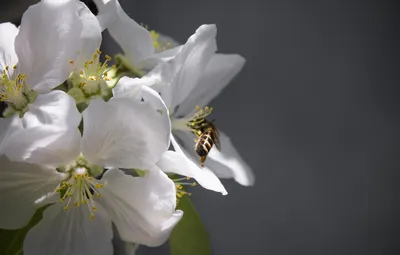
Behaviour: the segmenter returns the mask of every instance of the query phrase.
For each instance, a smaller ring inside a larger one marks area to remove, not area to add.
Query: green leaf
[[[23,249],[23,242],[25,237],[29,230],[39,222],[42,218],[42,214],[44,210],[47,206],[38,209],[28,224],[28,225],[23,228],[16,230],[10,230],[0,229],[0,254],[5,255],[23,255],[22,247]]]
[[[179,201],[177,208],[183,211],[184,213],[183,217],[174,229],[171,234],[169,241],[171,255],[211,255],[211,249],[209,236],[201,219],[188,196],[183,196]]]

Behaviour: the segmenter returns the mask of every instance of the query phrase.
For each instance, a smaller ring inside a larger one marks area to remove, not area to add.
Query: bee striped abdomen
[[[200,136],[196,145],[196,152],[199,156],[203,156],[203,157],[207,156],[212,147],[214,143],[213,138],[214,137],[213,132],[214,131],[210,130],[205,132]]]

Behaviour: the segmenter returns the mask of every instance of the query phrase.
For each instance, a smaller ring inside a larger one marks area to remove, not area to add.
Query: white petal
[[[91,164],[98,164],[107,167],[131,168],[146,169],[155,164],[169,145],[169,141],[170,123],[167,109],[159,97],[155,92],[150,92],[148,88],[142,87],[144,102],[129,98],[113,98],[107,102],[100,100],[93,100],[89,106],[83,113],[84,125],[84,129],[82,141],[82,151]]]
[[[82,29],[80,37],[81,42],[81,46],[79,48],[79,52],[78,59],[75,61],[74,66],[79,69],[83,68],[84,62],[91,60],[93,55],[100,47],[102,39],[101,30],[100,25],[97,18],[89,9],[85,4],[79,1],[76,1],[77,5],[78,13],[80,20],[82,24]]]
[[[204,107],[224,89],[229,83],[240,71],[245,63],[245,59],[239,55],[235,54],[214,54],[207,66],[205,71],[198,85],[193,90],[186,100],[184,100],[177,111],[176,116],[184,116],[192,112],[197,105]]]
[[[175,185],[165,174],[155,167],[147,173],[145,177],[134,177],[126,175],[121,171],[116,169],[111,169],[105,173],[103,179],[105,184],[101,191],[103,196],[97,201],[107,210],[110,217],[116,226],[122,239],[128,242],[132,242],[149,246],[158,246],[165,242],[173,228],[184,214],[180,211],[175,211],[176,200]]]
[[[154,53],[154,48],[150,34],[148,30],[141,26],[126,14],[117,0],[108,1],[105,5],[100,0],[95,1],[99,9],[98,19],[103,29],[107,28],[110,34],[121,47],[128,58],[134,65],[150,55]]]
[[[221,152],[215,149],[211,150],[208,156],[207,160],[205,164],[207,166],[217,174],[221,175],[221,177],[227,176],[231,176],[240,184],[245,186],[249,186],[254,185],[255,177],[253,171],[241,157],[233,145],[230,138],[224,134],[225,133],[220,132]]]
[[[115,98],[132,98],[137,100],[141,100],[142,88],[142,86],[146,86],[145,84],[151,83],[148,85],[152,84],[151,80],[147,79],[150,78],[145,76],[142,78],[132,78],[124,76],[120,79],[116,85],[112,90],[114,99]]]
[[[9,66],[9,71],[10,76],[12,76],[13,70],[13,66],[17,64],[18,60],[18,58],[15,52],[14,44],[15,38],[18,33],[18,28],[13,24],[8,22],[6,23],[1,23],[0,26],[0,70],[4,70],[6,66]]]
[[[70,60],[76,59],[80,44],[76,42],[81,33],[82,25],[77,13],[77,1],[63,0],[58,1],[52,0],[43,0],[37,4],[30,7],[23,15],[19,33],[16,38],[15,43],[16,52],[19,59],[18,72],[27,74],[27,84],[32,88],[40,92],[45,92],[57,86],[65,81],[69,76],[71,69]]]
[[[0,118],[0,155],[4,154],[3,153],[3,149],[7,140],[8,135],[9,137],[10,128],[12,121],[12,119],[10,118]]]
[[[54,192],[57,187],[65,177],[64,175],[59,173],[54,169],[46,169],[30,164],[10,161],[4,156],[0,156],[0,203],[2,206],[0,212],[0,228],[7,229],[17,229],[21,228],[27,224],[34,213],[39,206],[34,202],[51,192]]]
[[[77,158],[80,152],[79,148],[79,144],[81,136],[79,130],[76,128],[71,128],[67,130],[62,130],[58,129],[53,126],[48,125],[46,126],[42,126],[31,128],[18,130],[12,133],[4,150],[5,155],[10,159],[14,161],[22,161],[30,163],[45,165],[49,165],[57,167],[69,163]]]
[[[228,194],[226,190],[220,181],[213,172],[206,168],[201,168],[190,160],[185,156],[180,153],[172,151],[168,151],[163,154],[161,160],[157,164],[161,170],[167,173],[175,173],[183,176],[187,176],[193,178],[203,187],[207,189],[222,193],[224,195]]]
[[[88,208],[84,206],[70,208],[67,212],[63,210],[62,204],[58,203],[47,208],[44,213],[43,218],[40,222],[29,231],[24,241],[23,248],[24,255],[52,255],[56,254],[63,255],[84,255],[88,254],[105,255],[111,255],[113,251],[111,240],[112,234],[111,222],[104,212],[104,208],[98,208],[95,219],[90,221]]]
[[[216,50],[216,41],[215,39],[217,30],[215,25],[202,25],[196,30],[195,34],[191,36],[183,47],[180,53],[173,60],[172,64],[176,72],[175,78],[170,86],[169,90],[172,91],[173,97],[173,107],[182,103],[187,98],[198,83],[203,74],[205,69]]]
[[[141,86],[146,86],[150,87],[158,92],[161,92],[161,88],[166,85],[166,83],[171,80],[170,76],[171,76],[170,66],[164,63],[157,66],[151,71],[144,76],[140,78],[135,78],[123,77],[119,80],[117,84],[113,89],[113,94],[114,98],[117,97],[127,97],[136,98],[140,97],[141,90]]]
[[[57,91],[52,91],[46,94],[41,94],[36,98],[35,102],[29,105],[29,113],[26,115],[28,116],[34,117],[27,122],[27,127],[31,127],[41,125],[53,125],[58,127],[62,129],[65,129],[69,127],[73,128],[77,128],[80,122],[82,117],[77,108],[74,99],[64,92],[59,90],[55,90]]]

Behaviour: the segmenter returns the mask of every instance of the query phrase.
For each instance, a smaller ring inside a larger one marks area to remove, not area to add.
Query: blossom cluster
[[[213,109],[207,106],[243,67],[245,60],[237,54],[216,54],[216,25],[201,25],[183,46],[169,38],[138,24],[125,13],[117,0],[96,0],[98,15],[93,14],[85,4],[77,0],[43,0],[29,7],[23,15],[20,28],[8,22],[0,24],[0,100],[6,105],[0,123],[0,229],[19,229],[26,226],[36,211],[44,208],[43,217],[26,235],[23,245],[24,254],[113,254],[112,238],[116,230],[124,242],[156,247],[164,243],[185,212],[176,209],[179,198],[188,193],[184,187],[196,182],[206,189],[227,194],[219,178],[233,178],[242,185],[248,186],[254,184],[254,177],[250,168],[241,158],[228,137],[220,130],[212,139],[221,144],[221,151],[214,147],[208,151],[205,163],[199,161],[195,146],[203,132],[201,125]],[[102,34],[106,29],[124,52],[112,58],[100,51]]]

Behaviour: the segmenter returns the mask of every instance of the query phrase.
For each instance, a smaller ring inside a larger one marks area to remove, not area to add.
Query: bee
[[[195,145],[195,149],[196,153],[200,156],[200,165],[203,166],[207,156],[214,144],[215,144],[217,148],[220,152],[221,146],[219,138],[219,132],[218,130],[213,123],[209,121],[204,118],[201,124],[200,123],[199,133],[197,141]]]

